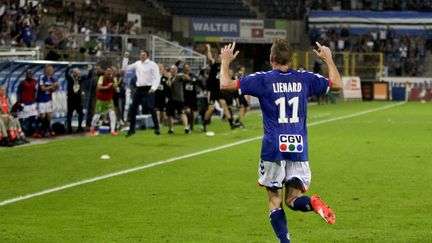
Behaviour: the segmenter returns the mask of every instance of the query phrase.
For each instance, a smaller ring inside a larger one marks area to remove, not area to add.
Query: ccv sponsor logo
[[[289,152],[298,153],[303,152],[303,137],[300,135],[290,135],[283,134],[279,135],[279,148],[281,152]]]

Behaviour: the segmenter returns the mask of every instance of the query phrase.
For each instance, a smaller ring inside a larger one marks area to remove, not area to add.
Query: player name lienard
[[[302,88],[302,86],[300,82],[295,82],[291,83],[273,83],[273,87],[274,93],[279,93],[296,92],[301,92]]]

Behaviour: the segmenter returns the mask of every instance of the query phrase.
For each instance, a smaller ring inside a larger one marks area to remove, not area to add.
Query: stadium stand
[[[287,1],[281,0],[274,0],[270,1],[266,0],[253,0],[251,4],[257,5],[260,10],[264,12],[267,18],[275,18],[295,20],[301,20],[304,18],[305,10],[305,6],[304,1],[298,0]]]
[[[183,1],[171,0],[162,0],[162,5],[170,10],[171,14],[176,15],[197,16],[226,17],[230,18],[235,17],[250,18],[254,18],[258,15],[252,11],[240,0],[187,0]]]
[[[384,11],[405,11],[409,10],[414,11],[423,11],[427,12],[432,10],[432,0],[417,1],[419,0],[359,0],[355,1],[347,0],[309,0],[307,4],[309,5],[310,9],[315,10],[361,10]]]

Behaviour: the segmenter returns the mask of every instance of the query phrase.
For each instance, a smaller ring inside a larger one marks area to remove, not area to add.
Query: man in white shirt
[[[160,83],[160,74],[158,65],[152,61],[148,57],[148,52],[143,49],[140,53],[140,59],[134,63],[124,67],[125,71],[130,70],[135,70],[137,79],[136,84],[137,88],[133,98],[132,104],[130,108],[130,128],[126,137],[132,136],[135,132],[136,115],[139,104],[144,104],[143,110],[147,109],[151,114],[154,126],[154,132],[156,135],[160,135],[160,131],[156,113],[154,107],[155,99],[155,95],[154,93],[157,89]],[[129,54],[125,54],[125,58],[127,58]]]

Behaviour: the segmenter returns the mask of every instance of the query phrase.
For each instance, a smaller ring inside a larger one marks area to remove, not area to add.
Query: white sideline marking
[[[153,167],[160,165],[169,163],[188,158],[193,157],[212,152],[235,146],[253,141],[258,140],[262,138],[262,136],[246,139],[240,141],[217,147],[181,156],[168,159],[137,167],[108,174],[77,182],[46,190],[35,193],[17,197],[0,202],[0,206],[2,206],[16,202],[39,196],[62,190],[85,184],[129,173]],[[323,120],[310,123],[307,126],[309,127],[317,125],[350,118],[378,111],[405,104],[407,102],[401,102],[399,103],[386,105],[381,107],[354,113],[347,115]]]

